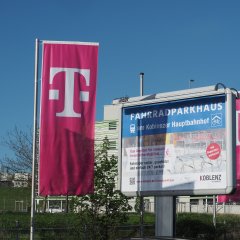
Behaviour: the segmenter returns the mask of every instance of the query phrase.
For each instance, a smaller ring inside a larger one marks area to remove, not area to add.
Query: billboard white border
[[[145,191],[123,192],[126,196],[168,196],[191,195],[205,195],[224,194],[228,194],[232,192],[236,187],[236,143],[236,111],[235,101],[236,97],[234,93],[230,89],[226,88],[216,89],[217,85],[201,88],[190,89],[179,91],[171,92],[145,96],[126,99],[122,102],[119,100],[114,100],[113,105],[119,105],[119,163],[118,167],[119,173],[118,180],[119,178],[118,185],[119,189],[122,190],[122,146],[122,114],[123,108],[127,107],[138,106],[146,105],[156,103],[161,103],[182,100],[192,99],[210,96],[226,95],[226,117],[225,115],[226,123],[226,136],[228,136],[226,141],[227,159],[227,168],[226,166],[227,177],[226,181],[227,183],[227,187],[223,189],[207,189],[179,190],[171,190],[149,191]]]

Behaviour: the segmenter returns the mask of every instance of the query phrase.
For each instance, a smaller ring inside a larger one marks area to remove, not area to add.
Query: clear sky
[[[114,1],[110,0],[43,0],[39,1],[31,0],[9,0],[0,2],[0,127],[0,137],[15,126],[25,128],[33,125],[34,58],[34,47],[36,38],[44,40],[100,42],[99,53],[98,81],[97,92],[97,120],[103,120],[103,106],[111,103],[114,98],[125,96],[133,97],[139,95],[139,72],[145,72],[144,94],[151,94],[179,90],[188,88],[189,80],[194,79],[193,87],[199,87],[213,85],[220,82],[240,90],[240,1],[236,0],[131,0]],[[0,156],[4,150],[0,146]]]

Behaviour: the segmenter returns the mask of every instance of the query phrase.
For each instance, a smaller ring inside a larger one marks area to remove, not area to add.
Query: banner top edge
[[[45,43],[48,44],[48,43],[51,44],[68,44],[83,45],[88,45],[99,46],[99,43],[95,42],[79,42],[75,41],[77,42],[73,41],[57,41],[45,40],[41,40],[41,41],[44,45]]]

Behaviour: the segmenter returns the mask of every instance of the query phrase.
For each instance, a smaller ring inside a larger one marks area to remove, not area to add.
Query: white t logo
[[[50,84],[52,84],[54,79],[55,75],[60,72],[65,72],[65,89],[64,104],[64,108],[62,112],[60,112],[56,113],[56,116],[63,117],[81,117],[81,114],[75,112],[73,107],[74,105],[74,73],[78,73],[82,75],[84,78],[86,82],[86,86],[90,86],[90,70],[88,69],[67,68],[61,68],[54,67],[50,68]],[[49,99],[52,100],[58,100],[59,98],[59,90],[54,89],[50,89],[49,92]],[[79,101],[89,102],[89,92],[87,91],[80,91],[80,97]]]

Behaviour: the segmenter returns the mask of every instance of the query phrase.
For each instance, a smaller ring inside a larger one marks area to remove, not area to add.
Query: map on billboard
[[[207,189],[210,190],[225,189],[227,185],[226,168],[227,168],[226,137],[226,95],[218,95],[216,96],[211,96],[167,102],[161,102],[142,105],[128,106],[122,108],[122,131],[121,142],[122,146],[121,159],[121,190],[126,193],[137,192],[145,192],[145,196],[149,192],[172,192],[169,195],[179,194],[179,190],[194,194],[195,190],[199,191]]]

